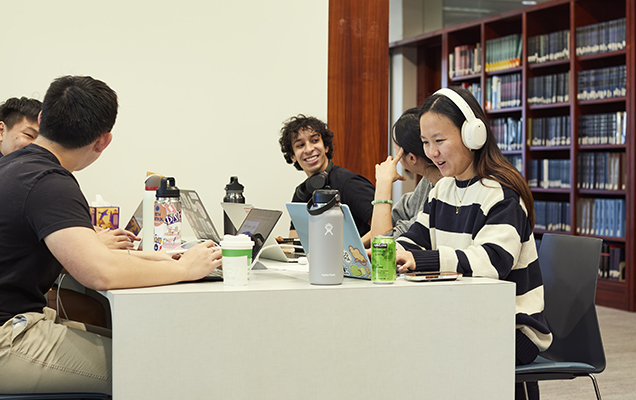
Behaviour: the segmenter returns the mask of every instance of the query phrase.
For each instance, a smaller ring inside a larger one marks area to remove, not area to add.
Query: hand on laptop
[[[398,272],[407,272],[415,270],[416,266],[414,258],[412,253],[408,251],[404,250],[396,250],[396,263],[398,267]]]
[[[213,270],[222,265],[222,255],[221,248],[216,246],[213,241],[208,240],[191,248],[186,252],[182,254],[178,262],[185,266],[186,270],[186,280],[197,280],[202,278],[207,275]]]
[[[134,242],[142,239],[131,232],[120,228],[112,230],[108,229],[104,229],[100,227],[96,226],[94,228],[97,233],[99,238],[108,248],[116,250],[120,249],[125,250],[130,249],[131,251],[134,247]]]

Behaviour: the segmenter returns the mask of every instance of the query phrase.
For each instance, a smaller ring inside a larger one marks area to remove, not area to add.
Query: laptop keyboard
[[[206,276],[211,278],[213,277],[216,277],[223,278],[223,271],[221,268],[217,268],[213,270]]]

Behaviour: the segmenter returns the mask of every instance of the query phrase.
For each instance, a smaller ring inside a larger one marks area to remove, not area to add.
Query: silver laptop
[[[198,240],[213,240],[217,245],[220,243],[221,239],[198,194],[194,190],[180,189],[182,209]]]
[[[282,211],[276,210],[269,210],[256,208],[252,208],[240,226],[237,230],[237,234],[244,234],[250,237],[254,243],[252,258],[253,261],[265,245],[267,240],[271,235],[272,230],[282,215]],[[262,253],[259,257],[263,257]]]
[[[298,255],[304,256],[301,254],[284,252],[275,239],[275,238],[270,235],[267,239],[264,245],[265,247],[261,253],[260,258],[268,259],[283,262],[298,262]],[[234,227],[240,227],[250,211],[254,207],[252,204],[232,203],[228,203],[222,202],[221,205],[225,213],[229,218]]]

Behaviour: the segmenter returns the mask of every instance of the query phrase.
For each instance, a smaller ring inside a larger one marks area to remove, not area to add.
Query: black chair
[[[531,364],[516,367],[516,382],[572,379],[581,376],[588,376],[592,379],[597,399],[602,398],[594,375],[602,372],[605,368],[606,362],[595,306],[595,297],[599,263],[602,243],[601,239],[568,235],[544,234],[539,249],[539,259],[544,285],[545,308],[544,314],[553,336],[552,345]]]
[[[106,394],[92,393],[52,393],[48,394],[0,394],[0,400],[43,400],[54,399],[58,400],[75,399],[89,399],[110,400],[112,397]]]

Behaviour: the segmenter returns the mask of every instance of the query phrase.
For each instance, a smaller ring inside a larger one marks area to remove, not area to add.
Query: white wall
[[[61,75],[90,75],[107,83],[118,93],[120,106],[112,144],[95,164],[76,175],[88,200],[92,200],[97,192],[121,208],[122,221],[128,219],[141,199],[146,170],[176,177],[177,186],[198,190],[219,231],[223,230],[220,204],[230,175],[237,175],[244,186],[246,200],[264,208],[284,209],[284,203],[291,199],[294,187],[307,176],[284,162],[277,141],[282,122],[292,115],[303,113],[327,120],[327,98],[328,0],[274,0],[270,1],[184,0],[179,2],[114,0],[95,2],[74,0],[2,2],[2,33],[0,40],[3,55],[0,100],[16,96],[43,98],[50,81]],[[289,219],[286,211],[273,234],[287,236]]]

